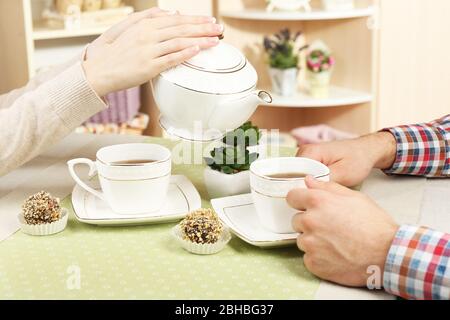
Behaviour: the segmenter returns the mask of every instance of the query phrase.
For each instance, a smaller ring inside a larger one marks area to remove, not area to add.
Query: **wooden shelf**
[[[321,108],[347,106],[371,102],[373,97],[370,93],[363,92],[339,87],[332,86],[330,89],[329,97],[325,99],[318,99],[300,91],[293,96],[289,97],[285,97],[274,94],[272,94],[273,100],[273,104],[262,104],[265,106],[292,108]]]
[[[45,40],[56,39],[69,38],[91,36],[96,36],[101,34],[105,32],[111,26],[103,26],[87,28],[71,29],[56,29],[45,27],[41,25],[35,25],[33,33],[33,40]]]
[[[374,12],[373,6],[365,8],[356,8],[352,10],[337,11],[314,10],[311,12],[286,12],[280,11],[268,12],[264,10],[247,10],[225,11],[221,14],[223,17],[239,19],[256,20],[281,21],[313,21],[334,20],[367,17],[372,16]]]
[[[33,40],[43,40],[67,38],[94,36],[102,34],[113,25],[122,20],[135,11],[134,7],[130,6],[124,6],[119,8],[109,9],[105,9],[89,12],[82,12],[79,18],[80,20],[79,25],[82,27],[68,29],[64,28],[67,17],[62,16],[56,12],[45,10],[42,14],[43,20],[34,22],[33,31],[32,36]],[[45,21],[53,22],[50,26]]]

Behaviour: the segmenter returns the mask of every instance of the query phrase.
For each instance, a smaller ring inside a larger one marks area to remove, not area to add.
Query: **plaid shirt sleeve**
[[[383,283],[385,290],[392,294],[408,299],[432,300],[430,299],[439,300],[450,299],[450,235],[435,231],[427,228],[410,226],[405,225],[400,228],[395,237],[387,258],[385,266]]]
[[[450,114],[442,118],[430,123],[401,126],[382,130],[392,133],[397,141],[397,153],[395,162],[392,168],[384,172],[389,174],[412,175],[417,175],[431,177],[446,177],[450,176]]]
[[[386,261],[383,281],[385,290],[395,295],[408,299],[450,299],[450,235],[426,228],[409,226],[405,225],[400,228],[395,237]],[[393,167],[385,172],[389,174],[412,175],[417,175],[429,177],[450,177],[450,114],[440,119],[430,123],[402,126],[382,130],[393,134],[397,142],[397,155]]]

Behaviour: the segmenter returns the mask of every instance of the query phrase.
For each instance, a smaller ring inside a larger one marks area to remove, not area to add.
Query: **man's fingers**
[[[307,209],[307,203],[306,205],[308,191],[303,189],[294,189],[289,192],[286,199],[287,203],[293,208],[300,211],[306,211]]]
[[[292,226],[295,231],[299,233],[301,233],[305,232],[305,227],[303,222],[304,220],[305,212],[299,212],[293,217],[292,222]]]
[[[322,156],[319,151],[318,147],[314,145],[301,145],[297,153],[297,157],[303,157],[315,160],[321,162],[323,161]]]
[[[331,180],[342,185],[350,187],[355,185],[351,178],[353,176],[353,172],[349,172],[349,165],[342,161],[339,161],[335,163],[329,166],[329,167],[331,171]]]
[[[188,60],[198,54],[201,50],[199,46],[192,46],[194,47],[187,48],[178,52],[172,53],[161,57],[155,60],[155,62],[158,68],[158,74],[168,69],[176,66]]]
[[[322,190],[341,195],[349,195],[353,194],[353,191],[337,183],[333,182],[328,182],[320,181],[316,179],[311,176],[308,176],[305,181],[308,188],[312,190]]]
[[[303,257],[303,262],[307,270],[315,274],[314,272],[315,268],[315,265],[313,260],[310,254],[306,253],[305,253]]]
[[[215,46],[219,43],[219,39],[216,37],[205,37],[203,38],[181,38],[169,40],[161,43],[155,46],[156,57],[160,57],[165,55],[183,50],[190,47],[196,46],[196,45],[200,47],[200,49],[206,49]]]
[[[324,196],[323,191],[319,190],[312,190],[300,188],[293,190],[289,192],[286,199],[288,204],[293,208],[300,211],[306,211],[311,208],[317,207],[323,200]]]
[[[312,252],[315,244],[314,242],[314,238],[310,235],[300,234],[297,238],[297,247],[306,254]]]

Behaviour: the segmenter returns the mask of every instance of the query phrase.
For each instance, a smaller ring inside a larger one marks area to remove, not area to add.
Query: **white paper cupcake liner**
[[[192,253],[200,255],[209,255],[217,253],[224,249],[227,244],[231,239],[231,235],[228,229],[224,227],[221,238],[217,242],[213,244],[199,244],[183,239],[182,231],[179,224],[172,229],[172,235],[180,245],[182,247],[186,250]]]
[[[60,232],[65,229],[68,221],[68,214],[67,210],[63,208],[61,212],[61,219],[52,223],[43,224],[37,225],[31,225],[26,223],[22,212],[19,216],[19,221],[21,225],[21,229],[24,233],[35,236],[43,236],[52,235]]]

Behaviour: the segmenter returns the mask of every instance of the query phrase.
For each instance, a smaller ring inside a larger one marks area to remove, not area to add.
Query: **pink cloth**
[[[97,114],[90,118],[87,122],[90,123],[99,123],[103,124],[110,123],[124,123],[133,119],[138,113],[141,105],[140,96],[140,87],[130,89],[109,94],[105,97],[108,102],[109,108]]]
[[[295,129],[290,133],[297,139],[299,145],[308,144],[315,144],[325,142],[340,140],[352,139],[358,136],[353,134],[337,130],[326,125],[316,125],[318,126],[303,127]]]

